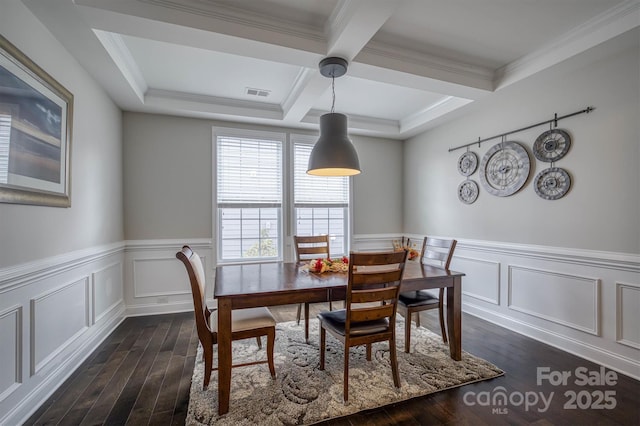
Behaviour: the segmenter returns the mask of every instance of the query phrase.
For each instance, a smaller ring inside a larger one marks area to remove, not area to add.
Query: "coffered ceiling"
[[[425,130],[446,119],[455,110],[546,69],[640,25],[640,0],[191,0],[21,0],[88,71],[122,109],[311,129],[317,129],[319,116],[331,109],[331,80],[320,75],[317,64],[326,56],[339,56],[349,61],[348,74],[335,80],[335,111],[347,114],[351,133],[404,139]]]

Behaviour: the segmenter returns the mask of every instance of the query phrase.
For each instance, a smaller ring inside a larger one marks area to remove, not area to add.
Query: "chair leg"
[[[326,332],[324,328],[323,328],[321,323],[320,328],[320,361],[319,370],[324,370],[325,368],[325,354],[326,336]]]
[[[367,361],[371,361],[372,350],[372,346],[371,343],[367,343],[369,344],[366,344],[366,357]]]
[[[304,305],[305,321],[305,342],[309,344],[309,303],[305,303]]]
[[[405,321],[405,351],[406,353],[410,353],[410,347],[411,325],[411,315],[410,311],[407,311]]]
[[[261,338],[262,337],[258,336],[256,338],[258,348],[261,349],[262,349],[262,345]]]
[[[390,359],[392,371],[393,378],[395,387],[400,388],[400,382],[397,361],[397,356],[395,342],[395,336],[391,336],[393,337],[389,341],[390,355]]]
[[[438,305],[439,312],[439,317],[443,341],[445,344],[448,343],[447,333],[445,327],[444,317],[443,302],[443,295],[441,292],[439,306]]]
[[[276,375],[274,361],[274,355],[275,333],[275,328],[271,328],[267,333],[267,355],[269,368],[272,378],[276,379]]]
[[[205,364],[203,386],[203,390],[207,389],[209,384],[213,366],[213,346],[203,347],[203,356]]]
[[[298,304],[296,317],[298,326],[300,324],[301,316],[301,312],[302,304]]]
[[[349,360],[350,348],[346,343],[348,342],[345,342],[344,353],[344,376],[343,380],[344,384],[343,389],[343,398],[344,402],[348,402],[348,380]]]
[[[421,326],[420,321],[420,312],[416,312],[416,326],[419,327]]]

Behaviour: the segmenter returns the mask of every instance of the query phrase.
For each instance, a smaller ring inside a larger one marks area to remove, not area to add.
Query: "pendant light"
[[[337,57],[329,57],[323,59],[319,64],[320,73],[324,76],[332,78],[332,101],[331,112],[320,116],[320,136],[313,148],[309,158],[307,174],[323,176],[351,176],[361,173],[357,152],[347,134],[347,119],[346,115],[334,112],[335,100],[335,78],[344,75],[347,70],[348,61]]]

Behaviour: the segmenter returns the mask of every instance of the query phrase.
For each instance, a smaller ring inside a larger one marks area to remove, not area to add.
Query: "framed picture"
[[[7,40],[0,35],[0,202],[62,207],[70,207],[70,159],[73,104],[73,95]]]

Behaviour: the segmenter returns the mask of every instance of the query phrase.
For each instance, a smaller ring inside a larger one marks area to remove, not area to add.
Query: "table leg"
[[[231,354],[232,349],[231,344],[231,301],[227,299],[222,298],[218,300],[218,377],[219,381],[218,386],[218,409],[219,415],[223,415],[229,411],[232,359]]]
[[[462,357],[461,341],[462,343],[461,310],[461,295],[462,291],[461,284],[461,277],[453,277],[453,287],[447,287],[447,324],[449,336],[450,355],[452,359],[460,361]]]
[[[309,319],[310,309],[309,303],[305,303],[304,305],[305,325],[305,342],[309,344]]]

